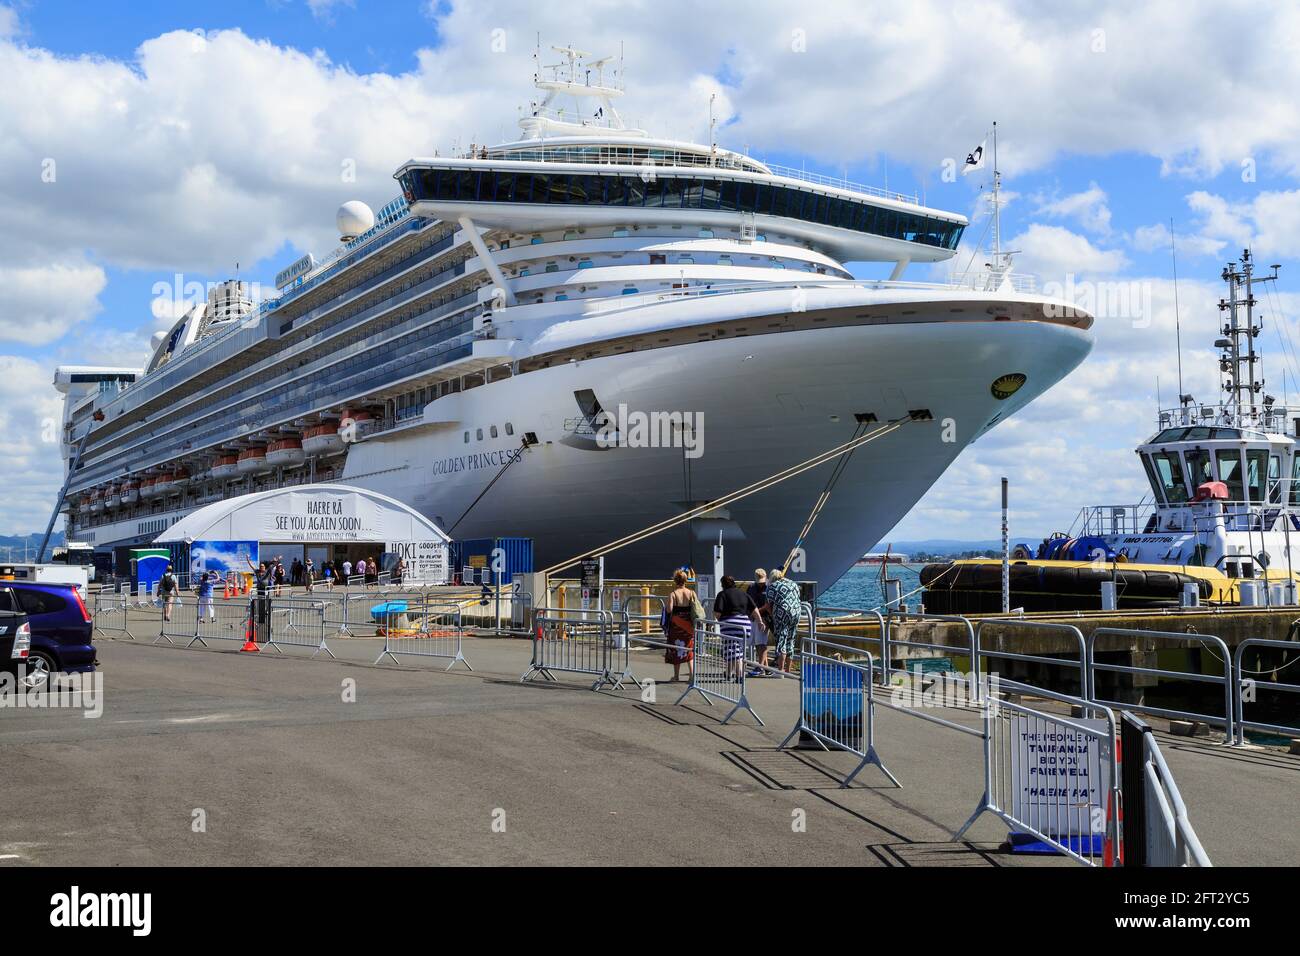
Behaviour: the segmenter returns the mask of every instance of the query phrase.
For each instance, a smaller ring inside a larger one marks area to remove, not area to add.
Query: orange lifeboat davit
[[[274,467],[290,467],[301,465],[305,458],[302,440],[295,436],[287,436],[271,441],[266,451],[265,460],[268,465]]]

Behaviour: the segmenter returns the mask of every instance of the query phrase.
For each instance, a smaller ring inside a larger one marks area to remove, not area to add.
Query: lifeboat
[[[139,487],[136,481],[132,480],[127,480],[122,485],[120,491],[120,500],[123,505],[133,505],[139,502]]]
[[[296,436],[287,436],[271,442],[266,450],[265,460],[269,466],[278,467],[290,467],[300,465],[304,462],[304,450],[302,441]]]
[[[120,486],[115,484],[109,486],[105,495],[105,503],[107,508],[116,508],[121,504],[120,493]]]
[[[235,477],[239,471],[239,455],[232,452],[220,454],[216,457],[210,470],[210,474],[213,479],[223,480]]]
[[[317,455],[335,454],[344,451],[345,442],[338,432],[339,426],[337,422],[324,422],[307,428],[304,432],[301,442],[302,449],[306,454]]]
[[[163,496],[174,493],[177,489],[173,481],[173,475],[169,472],[164,472],[155,478],[153,486],[153,492],[154,496]]]
[[[266,448],[261,446],[246,448],[238,454],[237,469],[239,474],[256,474],[266,472],[269,468],[266,457]]]
[[[80,496],[78,500],[77,508],[79,512],[86,512],[90,511],[91,499],[91,495],[87,493]]]
[[[339,437],[345,443],[353,438],[360,436],[375,419],[372,413],[364,409],[344,409],[342,417],[337,427]]]
[[[102,492],[97,488],[91,492],[89,499],[89,510],[93,513],[98,513],[104,511],[104,504]]]
[[[139,487],[139,495],[141,499],[148,500],[154,498],[157,494],[156,482],[159,476],[148,476],[141,481]]]
[[[172,483],[174,487],[178,491],[188,486],[191,482],[191,475],[188,469],[184,467],[178,467],[172,471],[171,476]]]

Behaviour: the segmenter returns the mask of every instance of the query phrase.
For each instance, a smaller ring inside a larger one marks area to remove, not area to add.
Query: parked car
[[[47,687],[51,675],[63,672],[70,673],[94,671],[97,664],[93,636],[93,619],[76,585],[14,581],[6,583],[17,600],[18,607],[26,616],[31,630],[31,647],[27,661],[28,687]]]
[[[29,658],[31,643],[31,628],[26,614],[22,611],[17,596],[9,587],[0,587],[0,670],[16,674],[23,668],[24,680],[28,680],[28,675],[25,669]]]

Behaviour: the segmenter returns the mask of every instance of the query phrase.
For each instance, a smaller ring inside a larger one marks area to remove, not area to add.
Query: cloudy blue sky
[[[234,0],[217,4],[16,2],[0,6],[0,234],[0,423],[9,435],[0,534],[42,528],[61,478],[56,448],[43,440],[41,422],[60,416],[50,374],[59,362],[142,363],[149,336],[172,319],[170,300],[152,294],[158,282],[219,280],[239,271],[271,288],[274,272],[305,251],[328,252],[338,203],[356,197],[377,207],[397,193],[390,174],[408,156],[509,137],[530,90],[534,38],[626,54],[626,116],[654,132],[706,141],[709,94],[717,93],[722,143],[766,159],[924,195],[927,203],[971,215],[963,265],[984,229],[980,176],[945,179],[945,164],[976,146],[997,119],[1006,196],[1003,230],[1021,271],[1084,290],[1133,290],[1129,303],[1100,318],[1094,355],[1060,386],[970,448],[894,532],[893,538],[984,538],[996,534],[997,476],[1014,477],[1014,527],[1026,535],[1067,527],[1085,502],[1135,502],[1145,490],[1131,448],[1153,428],[1157,384],[1168,405],[1177,391],[1169,223],[1177,235],[1186,389],[1206,401],[1218,397],[1212,353],[1221,265],[1249,243],[1261,264],[1283,263],[1280,296],[1263,301],[1269,391],[1300,396],[1293,342],[1300,282],[1300,6],[1257,2],[1037,3],[824,2],[796,5],[774,0],[704,5],[674,1],[541,3]]]

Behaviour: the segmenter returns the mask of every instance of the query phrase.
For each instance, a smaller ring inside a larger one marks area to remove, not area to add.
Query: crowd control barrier
[[[95,608],[92,618],[94,631],[111,635],[122,634],[128,639],[133,639],[129,629],[128,613],[129,594],[123,593],[102,591],[95,597]]]
[[[841,788],[848,787],[860,772],[874,763],[897,788],[902,786],[880,759],[874,744],[874,704],[873,671],[875,663],[870,654],[857,649],[813,640],[802,640],[799,655],[799,714],[794,727],[777,749],[782,749],[805,732],[825,749],[846,750],[862,759],[840,784]],[[859,656],[867,653],[862,660],[846,660],[844,654]]]
[[[1208,867],[1212,864],[1189,821],[1185,805],[1150,727],[1130,712],[1124,711],[1121,715],[1121,742],[1123,758],[1121,764],[1124,818],[1123,835],[1123,863],[1127,867]]]
[[[264,644],[284,654],[284,647],[313,648],[312,658],[323,651],[332,658],[337,659],[326,643],[325,601],[300,597],[271,597],[269,601],[269,626]]]
[[[521,684],[540,676],[547,680],[557,681],[556,672],[575,673],[594,677],[593,691],[607,686],[620,690],[626,681],[633,678],[627,665],[629,651],[626,631],[622,629],[627,619],[623,616],[618,627],[612,612],[593,609],[541,608],[535,616],[530,667],[520,678]]]
[[[463,653],[464,629],[460,606],[432,600],[425,595],[388,596],[384,606],[381,628],[384,638],[384,646],[374,663],[379,665],[386,657],[399,664],[398,655],[450,660],[445,670],[449,671],[458,663],[463,663],[469,671],[474,671]]]
[[[1115,717],[1110,708],[1003,679],[999,689],[1032,694],[1075,705],[1095,717],[1071,718],[1035,709],[988,694],[983,701],[984,793],[977,808],[953,838],[958,841],[983,813],[993,813],[1014,831],[1030,836],[1084,865],[1095,865],[1092,858],[1100,856],[1103,866],[1116,866],[1120,852],[1120,785]]]
[[[1133,706],[1143,712],[1169,718],[1180,718],[1224,725],[1226,735],[1225,744],[1231,745],[1234,739],[1233,688],[1233,666],[1231,653],[1223,640],[1216,636],[1198,633],[1153,631],[1128,628],[1104,628],[1096,628],[1086,639],[1087,661],[1090,686],[1086,696],[1092,701],[1121,708]],[[1179,680],[1222,685],[1223,711],[1222,716],[1147,704],[1131,705],[1101,697],[1097,688],[1097,675],[1098,671],[1169,678]],[[1096,657],[1096,646],[1098,639],[1108,637],[1129,640],[1137,639],[1179,643],[1212,644],[1218,650],[1211,650],[1224,664],[1224,675],[1218,676],[1189,671],[1173,671],[1156,668],[1097,662]]]
[[[676,702],[679,706],[692,692],[698,692],[711,707],[713,697],[733,705],[721,722],[725,724],[741,709],[748,711],[760,727],[765,724],[750,704],[746,693],[746,673],[749,668],[743,640],[722,635],[717,621],[703,620],[696,623],[690,684]]]
[[[1286,667],[1290,667],[1296,678],[1300,680],[1300,646],[1297,642],[1256,638],[1248,638],[1236,646],[1233,669],[1238,679],[1237,693],[1235,699],[1235,725],[1238,744],[1245,744],[1245,730],[1250,729],[1300,737],[1300,726],[1275,724],[1258,721],[1246,721],[1244,711],[1246,703],[1256,703],[1261,692],[1273,693],[1300,694],[1300,683],[1258,679],[1245,676],[1243,653],[1249,647],[1264,647],[1291,651],[1294,656],[1290,661],[1270,673],[1274,674]]]

